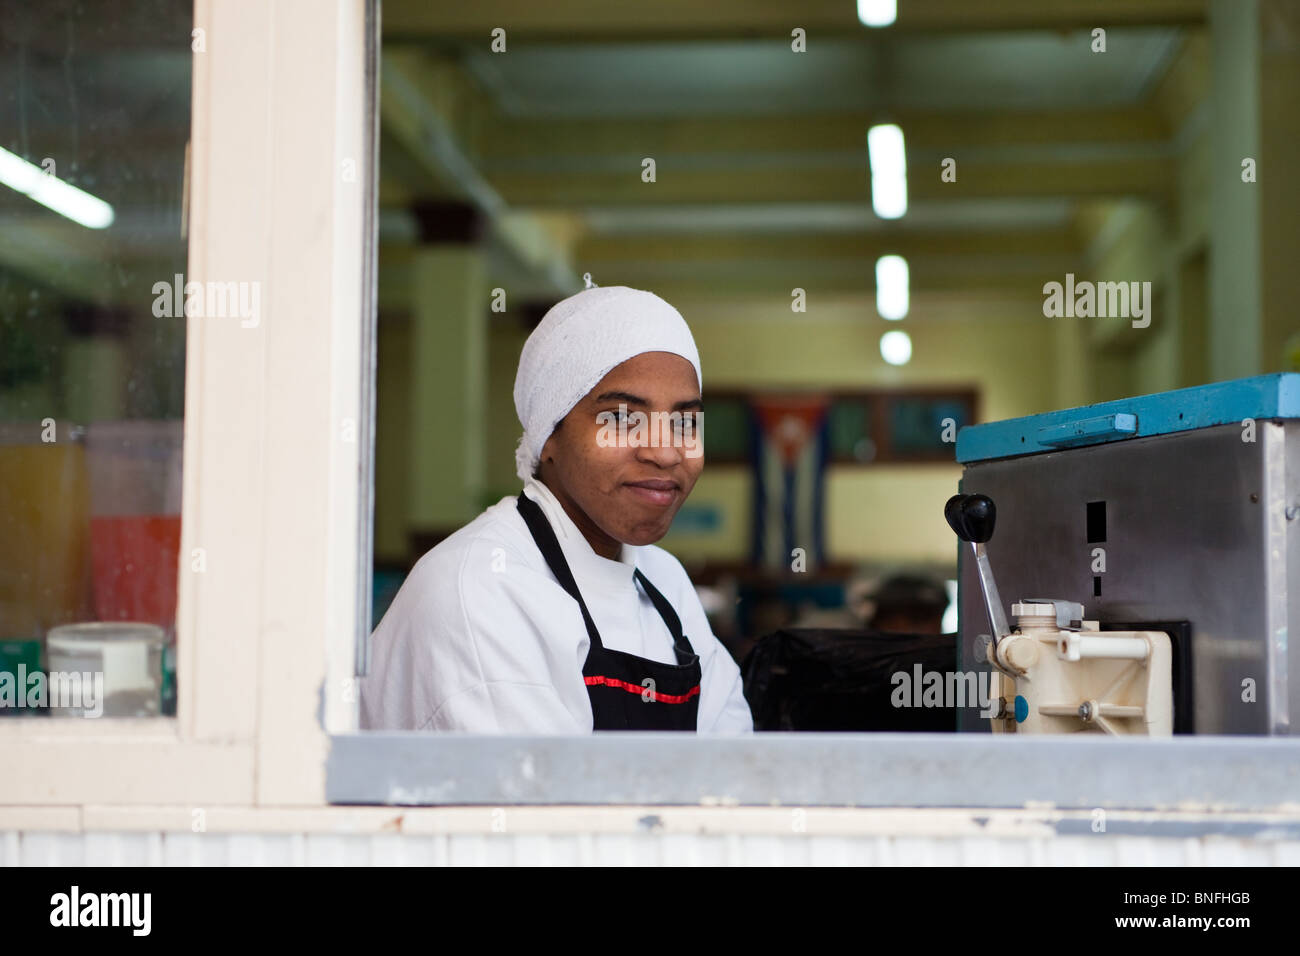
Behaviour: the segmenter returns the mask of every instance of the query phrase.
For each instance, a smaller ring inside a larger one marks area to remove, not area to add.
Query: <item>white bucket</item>
[[[156,625],[139,622],[92,622],[58,626],[47,633],[47,691],[51,715],[58,716],[148,717],[158,715],[162,680],[162,654],[166,633]]]

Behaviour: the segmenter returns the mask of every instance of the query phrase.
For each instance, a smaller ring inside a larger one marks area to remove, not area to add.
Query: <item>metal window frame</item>
[[[1089,735],[1019,737],[1008,735],[767,733],[744,737],[683,737],[661,733],[600,733],[587,737],[523,737],[407,732],[373,732],[332,736],[327,766],[326,797],[333,804],[428,805],[599,804],[1106,809],[1185,811],[1296,812],[1300,807],[1300,741],[1288,738],[1211,736],[1162,739],[1111,738]]]

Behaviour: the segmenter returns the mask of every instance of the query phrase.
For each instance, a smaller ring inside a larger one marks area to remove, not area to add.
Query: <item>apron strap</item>
[[[592,647],[604,649],[597,629],[578,587],[552,528],[547,521],[539,505],[521,492],[518,497],[517,507],[549,567],[561,585],[579,604]]]
[[[560,584],[579,604],[592,647],[603,649],[603,643],[554,532],[538,504],[521,492],[518,497],[517,507],[548,565]],[[695,655],[692,646],[683,632],[679,617],[669,602],[638,568],[633,577],[639,582],[666,625],[673,639],[674,650],[680,664],[685,663]]]
[[[658,612],[663,619],[673,637],[675,651],[680,659],[694,654],[693,649],[688,639],[683,633],[680,619],[672,606],[662,594],[638,568],[634,576],[640,583]]]

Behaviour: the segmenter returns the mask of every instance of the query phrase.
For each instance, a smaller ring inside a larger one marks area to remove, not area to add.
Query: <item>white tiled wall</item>
[[[1212,836],[1168,838],[1117,835],[1042,837],[792,835],[788,834],[561,833],[557,834],[392,834],[116,832],[13,831],[0,831],[0,865],[591,865],[963,865],[1251,865],[1300,865],[1300,840]]]

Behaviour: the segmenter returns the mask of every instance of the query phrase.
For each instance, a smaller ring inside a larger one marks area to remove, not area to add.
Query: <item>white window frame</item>
[[[0,767],[0,805],[54,804],[304,806],[332,803],[413,804],[714,804],[996,807],[1271,810],[1293,807],[1300,780],[1300,740],[1275,738],[1096,739],[973,735],[761,734],[739,739],[641,733],[519,738],[452,734],[358,734],[353,677],[367,609],[357,582],[367,577],[368,439],[371,295],[366,288],[368,183],[373,187],[365,124],[366,0],[196,0],[195,27],[205,30],[205,52],[194,54],[189,279],[262,282],[262,323],[248,330],[234,320],[187,319],[184,485],[178,632],[178,716],[138,721],[18,720],[0,722]],[[191,573],[189,555],[202,547],[207,570]],[[348,161],[355,163],[356,181],[343,176]]]
[[[188,280],[261,282],[261,321],[248,329],[237,319],[187,319],[181,555],[177,623],[178,712],[174,718],[130,720],[18,719],[0,723],[0,792],[0,805],[68,804],[319,805],[324,802],[325,727],[354,724],[350,679],[357,619],[359,497],[366,435],[362,402],[364,210],[372,172],[364,126],[366,3],[357,0],[196,0],[194,28],[202,31],[202,51],[193,51]],[[201,547],[205,571],[192,572],[190,556]],[[350,160],[356,177],[343,175]]]

